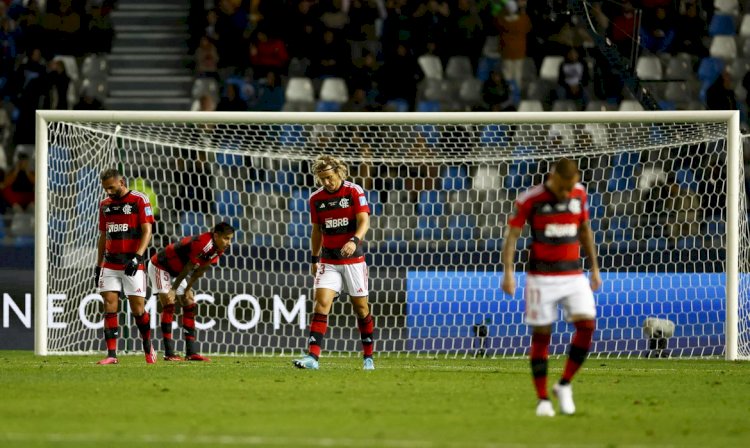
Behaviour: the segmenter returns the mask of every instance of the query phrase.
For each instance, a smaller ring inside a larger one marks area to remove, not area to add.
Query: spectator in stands
[[[455,27],[451,34],[451,47],[449,50],[451,54],[464,54],[469,57],[472,63],[473,67],[477,67],[485,37],[482,18],[480,16],[476,0],[458,0],[454,11],[455,23]]]
[[[250,56],[249,60],[250,64],[253,69],[255,77],[264,77],[268,71],[272,70],[278,72],[285,71],[289,60],[289,56],[286,49],[285,43],[277,36],[269,36],[265,30],[259,29],[255,34],[249,48]]]
[[[248,111],[248,104],[240,97],[237,85],[233,83],[227,83],[225,89],[224,94],[221,98],[216,108],[217,111]]]
[[[694,192],[681,186],[675,181],[674,176],[670,175],[667,182],[669,190],[669,194],[665,202],[666,209],[669,213],[669,219],[667,223],[667,235],[672,238],[682,238],[692,236],[696,236],[700,234],[700,221],[702,217],[700,213],[701,207],[701,198]]]
[[[416,87],[423,75],[411,50],[406,43],[399,43],[393,53],[393,56],[386,60],[381,70],[381,81],[378,85],[382,86],[383,103],[393,100],[399,99],[408,102],[411,110],[413,110],[416,97]]]
[[[482,89],[482,97],[487,109],[491,111],[515,111],[516,108],[512,98],[511,89],[500,68],[492,71],[488,80],[484,82]]]
[[[255,83],[255,95],[250,104],[250,109],[258,111],[278,111],[282,110],[284,103],[284,88],[280,85],[278,75],[273,71],[269,71],[263,79],[259,80]]]
[[[731,74],[726,68],[713,84],[708,89],[706,92],[706,105],[709,110],[737,110],[738,108],[736,97],[734,92]]]
[[[615,16],[611,22],[610,33],[610,39],[618,48],[621,54],[629,54],[634,43],[634,35],[636,31],[635,26],[636,26],[635,9],[631,0],[624,0],[621,5],[621,11]]]
[[[351,89],[362,89],[365,93],[369,101],[375,101],[379,96],[379,88],[380,66],[377,61],[374,53],[364,50],[363,54],[363,58],[355,63],[349,75],[348,84]]]
[[[352,60],[349,56],[350,52],[346,44],[336,35],[332,29],[326,29],[323,33],[322,43],[317,50],[317,55],[312,61],[313,72],[315,77],[345,77],[351,66],[346,62]]]
[[[579,53],[576,48],[570,47],[567,52],[564,60],[559,69],[557,95],[559,99],[571,100],[575,102],[579,110],[583,110],[588,102],[588,97],[586,92],[586,88],[589,83],[589,77],[588,68],[584,62],[580,59]]]
[[[40,7],[36,0],[31,0],[21,12],[17,20],[18,27],[20,31],[19,42],[19,53],[22,51],[27,51],[33,48],[41,48],[46,42],[44,29],[42,25],[42,16]]]
[[[114,36],[114,27],[110,16],[99,4],[91,4],[90,15],[88,20],[86,40],[88,44],[89,51],[93,53],[111,53]]]
[[[369,45],[376,42],[378,37],[376,33],[376,21],[384,19],[386,16],[385,0],[342,0],[342,12],[347,15],[349,20],[344,29],[344,34],[345,38],[349,43],[351,50],[351,60],[357,60],[361,58],[364,50]]]
[[[652,11],[647,11],[641,26],[641,38],[642,46],[654,54],[661,54],[669,51],[674,40],[675,36],[675,31],[673,21],[666,8],[661,6]]]
[[[15,21],[3,13],[5,4],[0,2],[0,83],[4,84],[0,86],[0,90],[4,90],[5,85],[11,77],[15,67],[17,52],[17,39],[20,34],[17,29]]]
[[[103,110],[104,106],[102,102],[97,98],[95,94],[91,88],[84,89],[78,102],[73,108],[75,110]]]
[[[345,112],[357,112],[372,111],[376,109],[375,105],[370,102],[364,89],[360,88],[354,88],[349,96],[348,101],[343,104],[341,110]]]
[[[47,79],[50,87],[49,100],[49,108],[57,110],[68,110],[68,102],[67,95],[71,80],[70,79],[65,70],[65,66],[61,60],[52,60],[48,65],[48,70]]]
[[[297,3],[297,7],[290,18],[290,25],[288,29],[289,44],[288,49],[291,56],[302,60],[306,60],[308,66],[317,53],[318,42],[321,31],[322,25],[320,21],[320,9],[319,5],[310,0],[302,0]]]
[[[199,45],[195,52],[195,57],[196,75],[200,77],[210,77],[220,81],[218,73],[218,69],[219,55],[216,47],[208,36],[203,36],[200,40]]]
[[[413,21],[412,12],[413,4],[410,6],[407,0],[387,0],[386,5],[387,16],[383,22],[382,34],[380,39],[383,51],[383,60],[389,60],[394,56],[399,44],[411,42],[412,38]]]
[[[18,116],[14,138],[17,144],[33,143],[35,138],[35,117],[36,109],[43,103],[48,92],[47,69],[40,48],[34,48],[29,51],[27,61],[20,66],[16,73],[16,79],[14,84],[15,104],[18,110]]]
[[[26,210],[34,203],[34,190],[35,174],[30,152],[32,152],[24,146],[20,144],[16,149],[16,160],[14,165],[8,172],[5,178],[4,185],[2,192],[6,202],[17,211]]]
[[[527,35],[532,31],[532,24],[529,17],[525,11],[525,1],[517,2],[513,0],[509,0],[505,5],[504,11],[497,19],[497,25],[500,37],[499,40],[499,51],[501,55],[504,75],[507,80],[513,80],[519,88],[523,88],[523,64],[527,54]]]
[[[707,49],[702,40],[706,35],[707,26],[706,22],[699,13],[697,4],[697,0],[688,0],[681,2],[679,16],[675,23],[675,34],[674,43],[671,48],[673,53],[684,52],[701,58],[708,55]]]
[[[451,10],[448,2],[444,0],[424,0],[418,6],[413,16],[417,23],[417,28],[421,31],[414,35],[424,39],[420,42],[415,44],[420,45],[419,49],[427,49],[427,43],[431,42],[440,50],[447,48],[448,34],[452,27],[450,18]]]
[[[51,50],[53,54],[76,55],[80,55],[80,39],[82,27],[81,15],[73,8],[72,0],[60,0],[56,9],[48,10],[55,4],[51,2],[47,5],[48,9],[42,18],[44,27],[49,36],[49,44],[43,48]]]

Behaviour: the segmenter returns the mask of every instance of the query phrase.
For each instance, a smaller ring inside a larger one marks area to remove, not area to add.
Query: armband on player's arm
[[[311,255],[310,261],[312,265],[313,264],[319,263],[320,259],[320,256]]]

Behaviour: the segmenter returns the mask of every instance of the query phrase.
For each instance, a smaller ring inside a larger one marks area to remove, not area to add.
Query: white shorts
[[[574,315],[582,315],[596,318],[596,311],[594,298],[588,278],[582,274],[558,276],[527,275],[524,293],[525,305],[525,321],[527,325],[536,326],[543,326],[550,325],[556,321],[558,316],[557,307],[558,302],[562,305],[566,322]]]
[[[150,284],[152,289],[152,293],[159,294],[167,294],[172,287],[172,277],[170,273],[157,267],[153,263],[149,263],[148,268],[148,275]],[[187,286],[187,279],[183,279],[176,291],[177,296],[183,295]]]
[[[147,292],[146,277],[143,270],[138,270],[134,276],[126,276],[123,270],[116,270],[103,267],[99,278],[97,292],[107,292],[114,291],[118,292],[122,291],[128,297],[132,296],[145,297]]]
[[[365,262],[350,264],[337,264],[319,263],[314,284],[315,289],[323,288],[332,290],[338,293],[346,293],[351,297],[362,297],[368,295],[368,277],[367,266]]]

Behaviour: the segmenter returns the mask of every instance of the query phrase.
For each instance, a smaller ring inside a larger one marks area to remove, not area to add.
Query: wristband
[[[319,262],[321,257],[312,255],[311,258],[311,263],[314,264]]]
[[[354,236],[350,238],[350,241],[354,242],[357,246],[359,246],[361,242],[360,238],[356,237],[358,236]]]

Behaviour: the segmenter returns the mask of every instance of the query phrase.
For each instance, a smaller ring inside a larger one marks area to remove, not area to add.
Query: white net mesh
[[[376,322],[377,353],[437,353],[460,356],[525,354],[531,338],[523,321],[522,287],[514,298],[502,294],[500,252],[505,223],[517,193],[542,180],[551,163],[563,155],[577,159],[586,185],[604,280],[603,289],[596,294],[598,317],[592,353],[602,356],[638,356],[665,348],[673,355],[702,356],[724,354],[726,312],[727,122],[516,123],[394,124],[372,115],[373,124],[263,124],[255,114],[246,124],[200,124],[205,115],[197,114],[193,123],[85,122],[50,122],[48,126],[49,170],[48,293],[60,294],[50,307],[49,351],[54,352],[103,351],[100,306],[93,289],[98,202],[104,197],[97,174],[106,167],[121,166],[128,180],[142,179],[155,196],[158,210],[153,251],[183,236],[208,230],[215,222],[228,221],[238,229],[230,252],[199,283],[198,339],[202,353],[297,353],[305,349],[312,280],[308,271],[310,223],[306,200],[314,186],[308,162],[324,152],[348,161],[352,179],[367,191],[373,213],[365,248],[370,269],[371,302]],[[359,349],[357,326],[350,306],[340,297],[332,308],[325,352],[356,353]],[[740,275],[740,356],[750,356],[747,279]],[[747,271],[748,230],[744,200],[740,204],[740,273]],[[562,321],[555,328],[550,353],[564,354],[572,332]],[[661,337],[643,326],[648,317],[670,320],[676,326]],[[141,348],[132,319],[128,318],[120,349]],[[527,258],[528,231],[519,244],[519,262]],[[519,285],[523,285],[522,265],[518,264]]]

